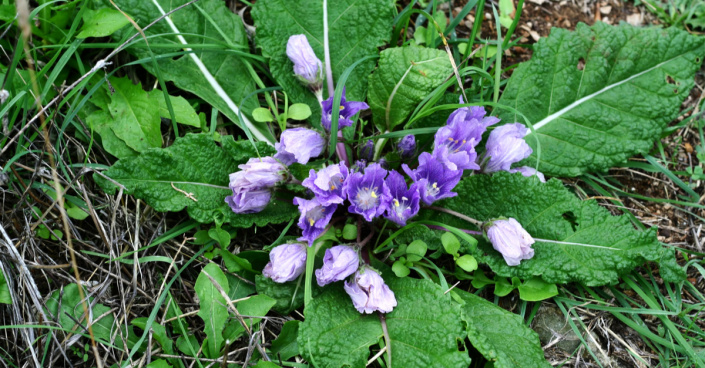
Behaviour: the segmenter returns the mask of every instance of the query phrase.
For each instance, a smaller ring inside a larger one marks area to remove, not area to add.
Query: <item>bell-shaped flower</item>
[[[277,246],[271,250],[269,255],[270,261],[265,267],[262,272],[264,276],[269,278],[278,283],[282,283],[294,280],[304,272],[307,255],[307,249],[305,244],[299,243],[290,243]]]
[[[370,314],[376,311],[387,313],[391,312],[397,303],[394,293],[390,289],[384,282],[378,272],[367,266],[364,266],[359,269],[355,275],[353,280],[344,282],[344,289],[351,298],[354,306],[360,313]]]
[[[500,171],[510,171],[511,165],[528,157],[533,151],[523,138],[530,132],[523,124],[517,123],[513,124],[508,124],[498,127],[491,132],[486,145],[485,159],[487,162],[484,168],[484,172],[489,173]]]
[[[252,158],[245,164],[239,165],[240,171],[230,174],[230,180],[229,187],[233,191],[233,195],[225,197],[225,201],[235,213],[254,213],[259,212],[267,206],[271,197],[271,188],[285,180],[288,174],[286,167],[272,157],[265,157],[261,158]]]
[[[529,166],[524,166],[508,170],[511,173],[515,173],[519,172],[520,173],[524,176],[526,177],[537,176],[540,182],[545,183],[546,181],[544,174],[538,171],[534,168]]]
[[[420,206],[420,195],[417,182],[408,187],[404,178],[401,174],[396,171],[390,171],[386,181],[386,183],[390,191],[391,198],[391,202],[388,207],[384,217],[393,222],[401,226],[405,226],[408,219],[414,216],[419,212]]]
[[[283,163],[288,166],[295,162],[302,164],[307,164],[311,157],[316,157],[322,154],[326,147],[326,139],[317,131],[305,128],[294,128],[285,130],[281,135],[280,142],[276,143],[275,147],[278,153],[274,157]]]
[[[397,150],[399,154],[402,159],[409,159],[414,156],[416,149],[416,141],[414,135],[407,135],[398,142],[397,146]]]
[[[308,86],[312,89],[320,89],[323,78],[323,66],[321,60],[317,58],[305,35],[300,34],[298,35],[291,35],[287,43],[286,52],[288,57],[294,64],[294,72],[297,77],[304,85]]]
[[[382,215],[386,209],[391,199],[388,188],[384,180],[388,172],[378,164],[374,163],[365,168],[364,173],[358,172],[352,173],[348,178],[343,192],[351,203],[349,207],[349,212],[362,215],[367,221],[371,221],[375,217]]]
[[[225,201],[230,207],[234,213],[242,214],[255,213],[260,212],[265,209],[269,202],[272,194],[270,188],[265,188],[263,189],[247,189],[233,190],[233,195],[225,197]]]
[[[343,280],[354,273],[358,270],[360,260],[357,251],[352,247],[344,245],[337,245],[326,250],[323,260],[323,266],[319,269],[315,271],[316,278],[318,285],[322,287],[330,283]]]
[[[462,170],[452,170],[427,152],[423,152],[419,157],[419,165],[415,170],[411,170],[407,164],[402,164],[403,169],[412,179],[418,185],[422,200],[425,204],[429,205],[438,200],[445,198],[453,197],[458,194],[451,190],[457,185],[460,180],[463,173]]]
[[[497,123],[500,119],[493,117],[485,117],[486,113],[483,107],[477,106],[460,108],[454,111],[449,118],[446,125],[437,131],[434,138],[434,150],[433,155],[451,170],[462,170],[469,169],[476,170],[480,168],[476,162],[477,156],[475,148],[482,138],[482,136],[488,127]],[[459,103],[463,103],[462,96]]]
[[[323,206],[343,203],[345,197],[343,193],[344,183],[348,176],[348,170],[344,163],[340,163],[336,165],[331,165],[319,170],[318,172],[312,169],[309,172],[309,177],[303,180],[302,185],[312,191]]]
[[[316,197],[310,200],[302,199],[304,198],[295,197],[293,203],[297,205],[301,215],[298,222],[298,226],[302,229],[302,236],[297,240],[304,240],[308,242],[309,246],[313,245],[314,240],[323,233],[337,207],[335,204],[326,206],[322,205]]]
[[[339,115],[338,126],[339,131],[344,127],[352,126],[353,121],[350,119],[358,112],[369,108],[368,104],[364,102],[348,101],[346,99],[345,87],[342,93],[339,110],[335,113]],[[332,112],[333,102],[333,95],[331,97],[321,102],[322,110],[321,124],[327,131],[331,131],[331,122],[333,111]]]
[[[501,219],[490,221],[486,226],[486,233],[494,249],[501,253],[506,262],[510,266],[514,266],[519,265],[521,260],[531,259],[534,255],[534,251],[531,246],[535,241],[531,236],[521,225],[517,220],[513,218]]]

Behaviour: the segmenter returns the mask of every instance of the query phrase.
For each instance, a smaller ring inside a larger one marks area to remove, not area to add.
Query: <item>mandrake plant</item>
[[[658,266],[661,279],[677,283],[686,277],[673,249],[659,244],[655,228],[639,231],[626,216],[614,216],[594,200],[580,200],[560,179],[604,171],[648,150],[677,116],[705,56],[705,39],[671,28],[579,24],[574,32],[558,28],[534,45],[532,58],[510,71],[502,69],[503,51],[519,42],[511,39],[519,17],[503,28],[497,23],[498,37],[474,49],[479,24],[465,41],[452,36],[453,28],[431,5],[431,13],[410,5],[399,11],[392,0],[260,0],[251,5],[254,33],[220,1],[100,0],[86,8],[79,39],[111,36],[158,82],[153,89],[114,75],[119,68],[85,77],[76,98],[83,107],[74,113],[85,122],[99,145],[116,160],[92,177],[107,194],[129,193],[157,211],[185,212],[200,230],[193,234],[197,254],[211,259],[192,284],[204,333],[195,334],[183,321],[170,289],[176,278],[164,280],[149,315],[121,322],[109,315],[109,308],[79,293],[76,283],[51,294],[45,308],[69,331],[83,318],[82,304],[87,303],[92,315],[108,315],[92,323],[91,339],[124,352],[116,366],[126,367],[156,345],[167,356],[152,360],[148,367],[186,367],[186,357],[225,364],[233,342],[246,338],[255,349],[249,351],[242,365],[338,367],[349,366],[459,367],[478,366],[470,354],[493,367],[548,367],[539,339],[522,318],[468,291],[467,279],[477,288],[494,284],[496,295],[506,295],[516,288],[522,301],[539,301],[557,296],[559,283],[591,287],[618,284],[623,275],[648,262]],[[249,239],[259,249],[237,252],[229,245],[241,229],[273,226],[281,232],[273,243]],[[260,345],[266,316],[291,316],[271,345]],[[171,120],[175,140],[164,143],[162,119]],[[705,363],[692,348],[683,352],[692,366]],[[412,19],[421,25],[419,37],[406,39]],[[482,1],[469,1],[460,12],[465,15]],[[237,125],[236,135],[227,134],[221,123]],[[167,327],[157,323],[157,314],[172,322]],[[137,38],[130,24],[144,27]],[[217,44],[228,52],[208,53]],[[194,259],[177,267],[179,276]]]

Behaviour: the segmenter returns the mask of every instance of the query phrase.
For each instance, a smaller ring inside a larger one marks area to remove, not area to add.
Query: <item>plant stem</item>
[[[482,235],[482,232],[478,231],[469,230],[465,229],[458,229],[461,231],[468,234],[475,235]],[[431,225],[424,225],[430,229],[441,230],[447,231],[449,230],[441,226]]]
[[[465,215],[455,211],[449,209],[436,206],[430,206],[427,208],[442,212],[447,213],[454,216],[471,223],[481,229],[483,224],[482,222]]]
[[[334,93],[334,84],[333,80],[331,64],[330,55],[328,31],[328,22],[327,15],[328,17],[327,6],[327,0],[323,0],[323,14],[324,36],[324,56],[326,72],[326,78],[328,87],[328,91],[329,97],[333,97]]]

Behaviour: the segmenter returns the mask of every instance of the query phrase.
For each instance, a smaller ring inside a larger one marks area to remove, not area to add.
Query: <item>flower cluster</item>
[[[457,108],[449,117],[445,125],[435,133],[432,150],[418,154],[418,165],[411,165],[417,154],[416,137],[408,135],[399,140],[396,146],[397,156],[404,162],[399,170],[391,170],[388,162],[378,159],[380,146],[369,140],[360,146],[356,161],[350,166],[344,146],[339,140],[341,162],[312,170],[300,184],[308,190],[306,194],[292,199],[301,214],[297,225],[303,231],[298,243],[283,244],[273,249],[263,274],[276,282],[288,282],[300,276],[305,267],[307,251],[329,226],[336,211],[346,209],[349,214],[358,215],[358,223],[383,218],[401,226],[418,214],[422,206],[429,206],[439,200],[456,196],[454,189],[464,175],[471,171],[480,171],[487,174],[499,171],[518,172],[525,176],[537,176],[539,180],[546,181],[541,173],[530,167],[512,168],[512,165],[529,157],[533,151],[523,138],[530,132],[524,125],[517,123],[501,125],[491,130],[482,155],[475,151],[488,129],[501,120],[488,115],[482,106]],[[270,200],[272,188],[287,178],[287,166],[297,163],[306,165],[311,158],[322,155],[328,146],[333,114],[338,114],[338,128],[353,126],[352,116],[370,107],[365,102],[347,101],[344,88],[339,110],[333,112],[333,96],[326,100],[321,99],[321,124],[325,133],[306,128],[290,128],[282,132],[275,156],[252,160],[239,167],[243,170],[230,175],[233,194],[226,199],[236,213],[260,212]],[[364,241],[353,246],[338,245],[326,250],[322,267],[314,272],[319,286],[345,280],[344,288],[351,298],[356,309],[361,313],[390,312],[396,305],[396,297],[377,272],[359,257]],[[533,256],[532,245],[534,241],[515,219],[501,218],[484,223],[483,229],[495,249],[502,254],[507,263],[513,266]],[[321,84],[323,78],[322,65],[303,34],[291,37],[287,45],[287,54],[293,63],[294,72],[303,83],[310,87]]]

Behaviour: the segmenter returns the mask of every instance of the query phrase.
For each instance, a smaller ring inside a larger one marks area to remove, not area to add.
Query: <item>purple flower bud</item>
[[[262,211],[267,205],[271,197],[271,188],[280,182],[286,179],[287,174],[286,167],[272,157],[265,157],[261,158],[252,158],[245,164],[239,165],[240,171],[230,174],[230,182],[229,187],[233,191],[233,195],[225,198],[225,202],[230,206],[233,212],[242,214],[247,213],[254,213]]]
[[[351,117],[361,110],[369,109],[369,105],[363,102],[350,101],[346,101],[345,92],[345,87],[342,93],[339,111],[335,113],[339,114],[338,129],[340,130],[344,127],[352,126],[352,122]],[[333,95],[331,97],[321,102],[322,108],[322,116],[321,121],[322,125],[327,131],[331,131],[331,125],[333,101]]]
[[[396,171],[391,171],[386,179],[386,183],[389,188],[392,200],[388,207],[384,217],[396,223],[401,226],[405,226],[408,219],[416,215],[419,211],[420,194],[418,187],[418,183],[414,183],[408,188],[404,178],[401,174]]]
[[[291,36],[287,42],[286,53],[289,58],[294,64],[294,72],[303,84],[307,85],[315,89],[320,88],[323,78],[323,68],[321,60],[317,58],[305,35],[301,34]]]
[[[339,245],[330,248],[326,250],[323,260],[323,267],[315,271],[315,273],[318,285],[322,287],[330,283],[343,280],[358,270],[359,264],[359,257],[357,251],[349,246]]]
[[[416,170],[411,170],[407,164],[402,165],[404,171],[418,184],[421,198],[425,204],[430,205],[435,201],[445,198],[453,197],[458,194],[450,191],[458,184],[463,173],[462,170],[451,170],[441,162],[427,152],[423,152],[419,157],[419,165]]]
[[[343,191],[344,183],[348,176],[348,170],[344,163],[329,166],[318,171],[310,170],[309,175],[302,183],[303,186],[313,191],[320,203],[324,206],[343,203],[344,199]]]
[[[370,162],[373,160],[374,152],[374,143],[372,140],[368,140],[364,145],[360,147],[359,154],[359,158],[368,161],[366,162]]]
[[[533,257],[534,251],[530,246],[535,242],[528,232],[525,231],[518,221],[513,218],[505,220],[498,220],[490,221],[487,231],[487,235],[495,250],[500,252],[509,266],[514,266],[519,265],[521,260],[529,259]]]
[[[515,173],[519,172],[520,173],[524,176],[526,177],[530,177],[536,175],[538,178],[540,182],[545,183],[546,181],[544,174],[536,170],[535,168],[527,166],[523,166],[518,168],[507,170],[511,173]]]
[[[371,221],[374,217],[382,215],[386,209],[391,199],[389,189],[384,181],[387,171],[382,168],[379,164],[375,163],[368,165],[364,173],[358,172],[352,173],[348,178],[343,192],[351,203],[349,207],[349,212],[363,215],[367,221]]]
[[[414,156],[416,149],[416,141],[414,135],[407,135],[398,142],[397,147],[399,153],[402,159],[409,159]]]
[[[364,171],[367,166],[367,161],[365,160],[357,160],[353,165],[351,169],[351,172],[364,172]]]
[[[322,205],[316,197],[310,200],[302,199],[304,198],[295,197],[293,201],[294,204],[298,205],[301,215],[297,225],[303,230],[302,236],[297,240],[308,240],[309,246],[313,245],[314,240],[323,233],[337,207],[335,204],[327,206]]]
[[[531,147],[525,142],[524,137],[528,134],[529,130],[523,125],[518,122],[513,124],[508,124],[498,127],[491,132],[486,145],[485,160],[489,159],[484,169],[486,173],[496,172],[501,170],[508,171],[511,167],[511,165],[528,157],[532,152]]]
[[[230,206],[234,213],[244,214],[261,212],[268,204],[271,198],[271,190],[266,188],[265,189],[247,190],[249,189],[233,190],[234,195],[225,197],[226,203]]]
[[[354,306],[360,313],[365,313],[370,314],[376,311],[387,313],[391,312],[397,304],[397,302],[394,294],[384,282],[382,278],[376,271],[369,267],[365,266],[360,268],[355,275],[353,281],[347,281],[343,284],[345,290],[351,298]]]
[[[451,114],[445,127],[440,128],[436,133],[434,139],[434,150],[433,155],[450,169],[454,170],[459,169],[463,170],[468,169],[476,170],[480,168],[476,161],[477,155],[475,148],[482,138],[482,136],[488,127],[497,123],[500,119],[493,117],[485,117],[485,111],[483,107],[478,106],[459,108]],[[463,103],[462,96],[459,103]]]
[[[305,268],[307,253],[306,245],[301,243],[292,243],[280,245],[272,249],[269,255],[270,261],[265,267],[262,272],[264,276],[269,278],[278,283],[282,283],[294,280],[304,272]]]
[[[288,166],[295,162],[302,164],[306,164],[313,157],[317,157],[325,150],[326,144],[326,139],[317,131],[305,128],[295,128],[286,130],[281,134],[280,141],[274,145],[278,153],[274,157],[283,163]]]

